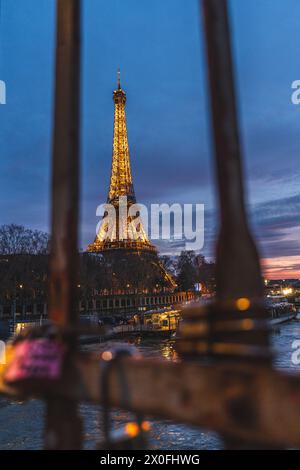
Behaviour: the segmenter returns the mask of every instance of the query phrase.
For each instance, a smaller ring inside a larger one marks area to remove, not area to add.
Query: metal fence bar
[[[79,199],[79,154],[80,98],[80,0],[57,0],[56,78],[53,156],[52,199],[52,224],[49,293],[49,316],[52,321],[62,327],[69,326],[76,326],[78,321],[77,283],[78,267],[78,221]],[[52,399],[48,402],[45,443],[46,447],[52,449],[80,448],[81,441],[80,430],[80,421],[77,415],[77,401]],[[76,335],[74,334],[67,343],[68,355],[76,350]]]
[[[270,364],[269,340],[268,336],[267,313],[263,305],[263,286],[258,253],[247,223],[242,172],[242,155],[240,143],[230,33],[227,0],[202,0],[210,93],[211,101],[217,180],[220,214],[220,230],[217,244],[216,261],[216,304],[212,313],[212,325],[222,317],[228,320],[246,320],[247,327],[237,331],[227,331],[222,334],[212,333],[208,341],[227,343],[229,349],[233,351],[238,343],[249,356],[248,361],[264,361]],[[254,442],[245,444],[240,440],[232,440],[231,436],[226,439],[228,448],[248,447],[253,448],[259,445]],[[256,354],[249,354],[253,347],[260,346]],[[259,329],[255,324],[254,319],[262,320]],[[253,414],[253,420],[260,418]],[[218,356],[222,361],[222,353]],[[245,359],[237,356],[237,360]],[[226,433],[230,434],[230,427]]]
[[[215,155],[221,224],[217,255],[217,281],[218,299],[225,300],[242,297],[257,298],[262,298],[263,290],[258,255],[248,228],[245,209],[241,162],[241,153],[234,83],[234,79],[227,5],[227,0],[202,0],[204,19],[209,80],[214,135]]]
[[[217,244],[216,263],[217,303],[216,307],[217,315],[227,316],[232,315],[232,305],[236,304],[237,318],[241,318],[241,311],[247,311],[250,319],[257,318],[261,320],[267,320],[267,313],[263,305],[263,286],[258,253],[248,226],[245,207],[242,171],[242,154],[240,144],[239,131],[235,92],[234,79],[227,0],[202,0],[208,68],[208,74],[212,113],[212,120],[214,137],[215,157],[220,213],[220,230]],[[256,330],[249,328],[248,332],[241,333],[239,339],[237,334],[228,337],[228,341],[264,346],[266,350],[266,358],[269,344],[267,322],[264,327]],[[231,301],[231,307],[226,307]]]

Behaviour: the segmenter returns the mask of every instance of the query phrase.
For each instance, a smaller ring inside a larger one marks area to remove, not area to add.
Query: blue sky
[[[121,67],[123,87],[127,94],[127,122],[135,189],[139,202],[185,202],[205,204],[207,217],[204,253],[212,257],[215,234],[215,193],[203,40],[197,0],[153,0],[147,3],[136,0],[83,0],[82,120],[82,175],[81,246],[85,247],[94,237],[97,220],[95,214],[96,206],[105,201],[108,187],[112,148],[113,112],[112,92],[115,86],[117,67]],[[263,257],[271,275],[283,273],[300,276],[300,242],[299,231],[300,189],[300,106],[291,105],[291,82],[300,78],[300,63],[298,49],[300,33],[300,2],[296,0],[230,0],[230,12],[245,171],[250,215]],[[55,0],[1,0],[0,39],[0,78],[7,84],[7,104],[0,107],[0,224],[15,222],[44,230],[49,228],[49,197],[55,22]]]

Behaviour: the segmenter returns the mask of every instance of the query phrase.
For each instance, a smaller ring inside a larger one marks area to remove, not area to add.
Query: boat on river
[[[269,314],[269,321],[271,325],[275,325],[287,322],[292,320],[296,318],[298,310],[295,304],[288,301],[288,299],[284,296],[276,295],[278,296],[271,296],[266,298],[266,307]]]

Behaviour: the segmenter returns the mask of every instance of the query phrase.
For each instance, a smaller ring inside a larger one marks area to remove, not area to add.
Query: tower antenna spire
[[[120,66],[118,69],[118,89],[121,89],[121,77]]]

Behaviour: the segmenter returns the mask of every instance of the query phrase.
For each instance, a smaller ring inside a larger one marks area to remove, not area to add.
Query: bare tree
[[[49,251],[49,235],[41,231],[28,229],[23,226],[14,224],[4,225],[0,227],[0,255],[8,255],[31,254],[35,255],[42,254],[47,254]]]

